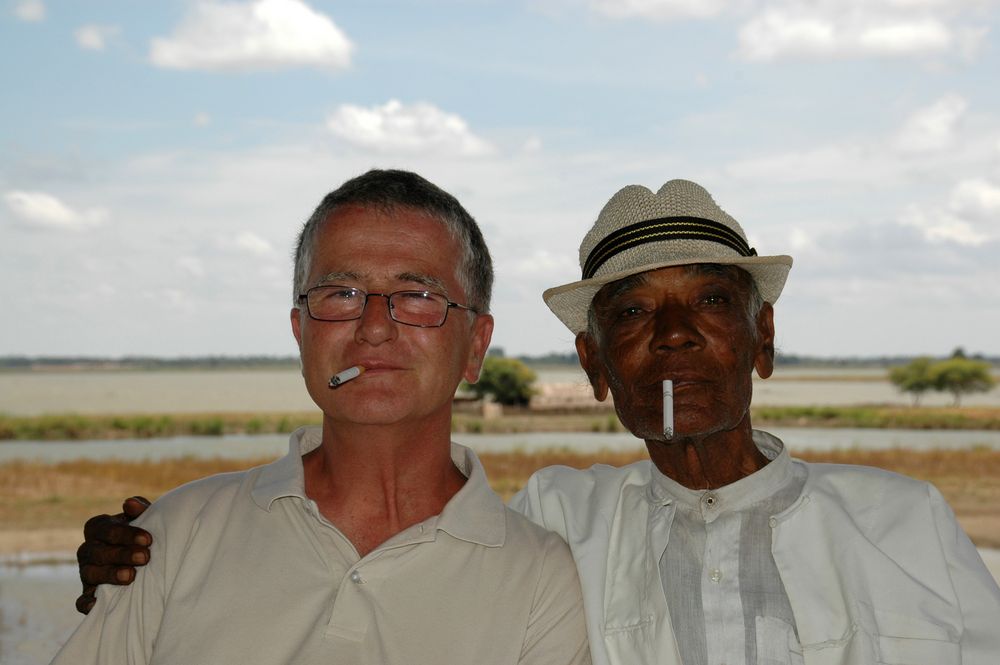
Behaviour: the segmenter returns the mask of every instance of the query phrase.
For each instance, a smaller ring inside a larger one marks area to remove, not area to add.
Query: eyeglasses
[[[401,324],[419,327],[440,327],[445,323],[449,311],[453,308],[463,309],[478,313],[474,308],[449,301],[444,295],[428,291],[398,291],[390,293],[369,293],[357,288],[335,285],[313,287],[298,296],[299,303],[305,302],[309,316],[316,320],[334,322],[360,319],[370,297],[376,296],[387,298],[389,313],[392,319]]]

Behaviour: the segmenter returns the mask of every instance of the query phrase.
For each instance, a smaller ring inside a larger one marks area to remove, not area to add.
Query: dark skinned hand
[[[144,565],[149,561],[152,538],[148,532],[128,524],[144,512],[150,503],[146,498],[136,496],[124,500],[123,512],[116,515],[100,515],[90,518],[86,523],[84,529],[85,542],[78,548],[77,554],[83,591],[76,601],[76,609],[83,614],[89,613],[96,601],[95,596],[97,585],[106,583],[122,585],[130,584],[135,579],[136,567]]]

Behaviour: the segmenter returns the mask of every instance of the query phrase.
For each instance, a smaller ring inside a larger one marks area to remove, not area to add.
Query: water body
[[[304,387],[300,373],[293,369],[261,370],[72,371],[0,372],[0,412],[12,415],[36,415],[48,413],[182,413],[315,411],[315,407]],[[754,381],[754,405],[799,405],[910,404],[910,397],[899,392],[885,379],[886,371],[877,369],[838,370],[834,369],[779,368],[771,379]],[[538,373],[538,382],[576,385],[586,394],[586,380],[580,368],[568,367],[562,368],[545,368]],[[973,406],[1000,407],[1000,388],[990,392],[966,396],[962,404]],[[951,404],[951,397],[934,392],[924,397],[923,404],[934,406]]]
[[[182,436],[169,438],[72,441],[0,441],[0,463],[16,460],[31,460],[53,463],[75,459],[111,460],[158,460],[184,457],[237,459],[281,456],[288,451],[287,435],[227,435],[219,437]],[[851,429],[782,428],[769,429],[794,451],[816,450],[909,448],[914,450],[984,448],[1000,449],[1000,431],[951,430]],[[627,433],[569,433],[548,432],[515,434],[454,434],[454,440],[479,452],[531,451],[564,448],[583,453],[596,453],[602,450],[620,451],[644,448],[643,442]]]

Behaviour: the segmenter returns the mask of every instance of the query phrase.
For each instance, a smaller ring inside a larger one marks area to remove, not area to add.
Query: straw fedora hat
[[[575,334],[587,329],[587,313],[594,296],[604,285],[634,274],[671,266],[704,263],[737,265],[752,275],[765,302],[774,303],[780,294],[793,260],[787,255],[761,256],[748,245],[745,233],[739,223],[719,207],[703,187],[687,180],[671,180],[664,184],[655,194],[645,187],[637,185],[626,186],[615,194],[602,209],[594,225],[583,239],[579,251],[582,280],[545,290],[543,299],[556,316]]]

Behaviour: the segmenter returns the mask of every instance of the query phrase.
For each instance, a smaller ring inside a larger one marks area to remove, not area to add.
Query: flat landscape
[[[287,432],[299,425],[320,422],[295,370],[259,370],[114,372],[0,372],[0,439],[41,440],[88,440],[244,433]],[[118,512],[121,500],[135,493],[155,498],[176,485],[213,473],[246,468],[271,459],[208,459],[178,458],[156,462],[78,458],[47,464],[27,457],[0,463],[0,557],[42,552],[70,553],[80,541],[80,527],[87,516],[102,512]],[[917,410],[885,380],[884,371],[794,369],[766,382],[755,382],[754,422],[757,427],[779,426],[970,430],[1000,430],[1000,389],[968,398],[960,409],[946,405],[951,401],[939,395]],[[1000,451],[984,445],[952,450],[869,450],[864,447],[829,451],[797,451],[797,455],[811,460],[872,465],[933,482],[944,494],[974,541],[981,547],[1000,548]],[[474,408],[464,407],[454,418],[455,432],[602,432],[622,429],[611,410],[594,403],[578,369],[558,368],[541,372],[536,409],[509,410],[499,417],[487,418]],[[532,471],[552,463],[583,467],[596,463],[624,464],[643,457],[642,451],[579,452],[568,446],[563,450],[513,451],[481,454],[495,489],[506,497],[520,488]]]

